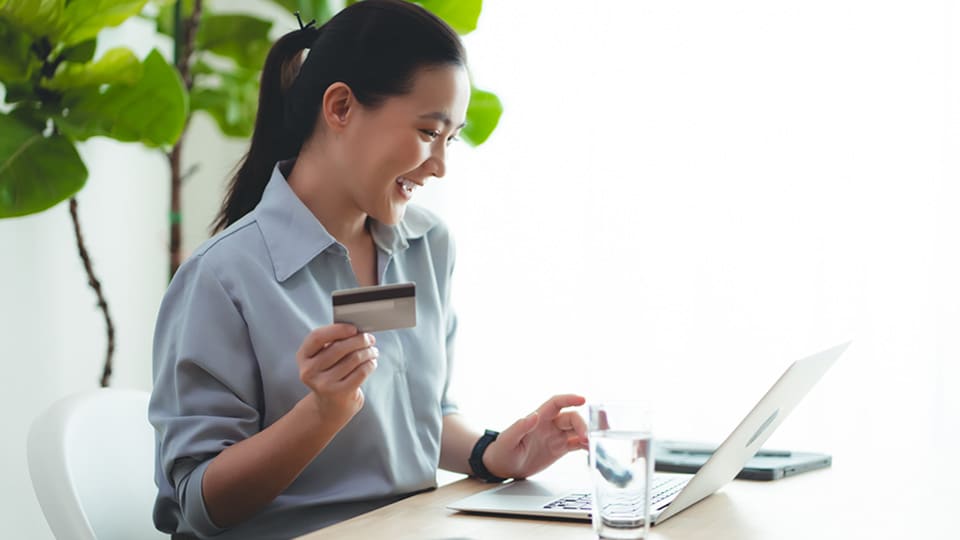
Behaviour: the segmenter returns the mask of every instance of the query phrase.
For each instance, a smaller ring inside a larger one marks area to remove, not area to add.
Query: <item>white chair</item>
[[[152,507],[157,491],[154,481],[154,431],[147,418],[148,392],[108,388],[79,393],[56,402],[33,421],[28,438],[28,463],[34,490],[50,528],[57,540],[92,540],[169,539],[168,535],[156,531],[152,521]]]

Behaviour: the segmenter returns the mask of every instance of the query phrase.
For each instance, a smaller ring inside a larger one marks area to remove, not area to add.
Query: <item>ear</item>
[[[335,82],[328,87],[323,96],[321,115],[327,128],[336,133],[341,131],[346,127],[353,115],[352,112],[359,105],[349,86],[342,82]]]

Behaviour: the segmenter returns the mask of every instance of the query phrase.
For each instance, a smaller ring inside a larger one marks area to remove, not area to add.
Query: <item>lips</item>
[[[420,186],[416,183],[404,177],[397,177],[396,182],[408,193],[412,193]]]
[[[405,177],[401,177],[396,178],[396,182],[400,188],[403,194],[408,198],[410,198],[415,190],[423,186]]]

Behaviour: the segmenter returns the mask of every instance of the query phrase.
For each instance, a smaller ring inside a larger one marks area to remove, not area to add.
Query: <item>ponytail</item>
[[[456,32],[440,19],[416,4],[403,0],[365,0],[346,7],[318,29],[308,25],[282,37],[269,52],[262,75],[258,109],[250,148],[230,183],[219,214],[213,224],[213,233],[224,229],[252,210],[260,201],[275,164],[280,161],[297,157],[305,141],[313,134],[325,91],[333,83],[339,81],[348,85],[359,104],[367,108],[377,108],[387,97],[403,95],[410,91],[418,69],[429,66],[455,65],[464,66],[466,62],[465,52]],[[310,54],[303,60],[304,49],[310,49]]]
[[[266,59],[261,77],[258,109],[250,147],[230,183],[219,213],[212,226],[214,232],[222,230],[252,210],[260,201],[274,166],[279,161],[296,157],[304,141],[300,134],[301,130],[291,130],[285,124],[285,104],[286,94],[300,70],[304,50],[310,48],[318,36],[319,30],[311,25],[284,35],[272,47]]]

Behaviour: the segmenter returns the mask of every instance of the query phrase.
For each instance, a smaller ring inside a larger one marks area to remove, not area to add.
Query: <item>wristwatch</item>
[[[499,483],[505,481],[506,478],[497,477],[490,472],[483,463],[482,457],[488,445],[497,439],[499,432],[487,429],[474,446],[469,459],[469,464],[473,473],[473,476],[489,483]]]

